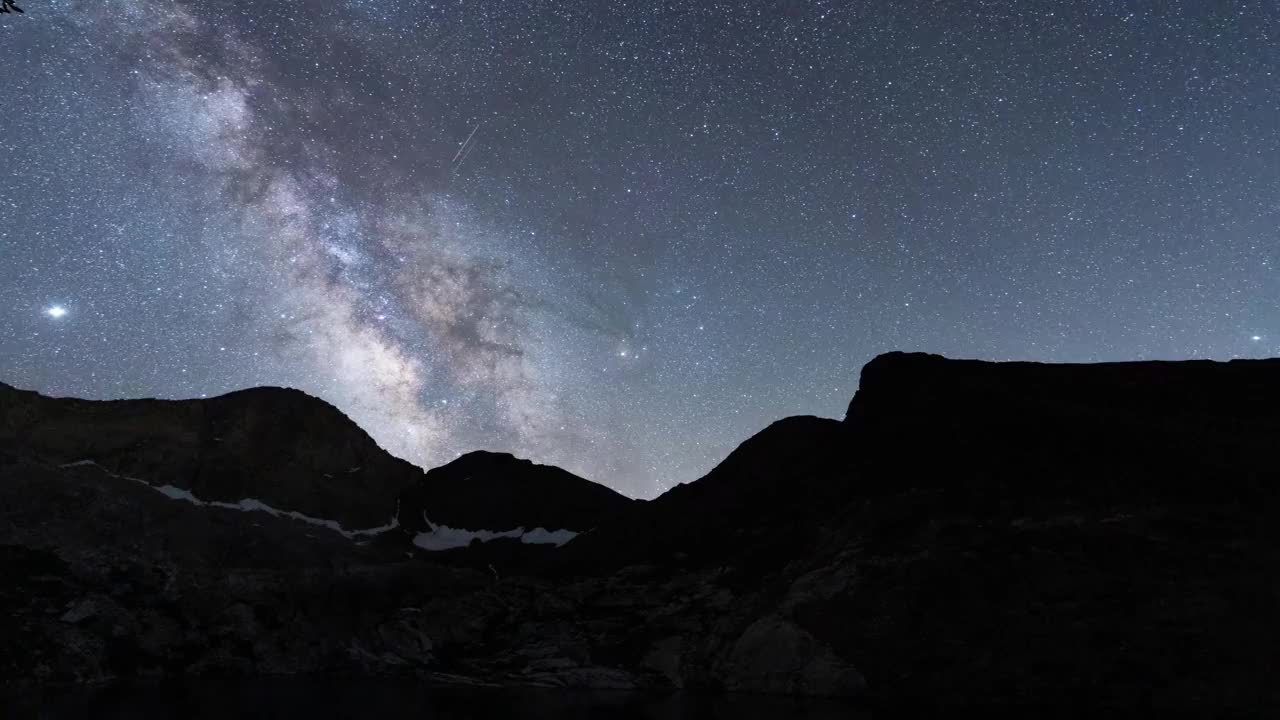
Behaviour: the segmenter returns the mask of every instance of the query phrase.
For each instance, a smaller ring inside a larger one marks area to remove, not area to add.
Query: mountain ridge
[[[362,454],[362,439],[316,443],[279,425],[283,417],[322,434],[347,426],[298,416],[289,395],[247,395],[248,415],[231,444],[294,475],[337,468],[357,455],[386,476],[363,470],[352,477],[382,491],[376,512],[332,515],[342,478],[317,483],[303,511],[245,480],[253,465],[208,441],[223,413],[125,404],[122,421],[93,406],[57,406],[0,392],[0,507],[0,554],[19,570],[0,594],[0,688],[201,674],[344,673],[412,676],[428,682],[583,688],[685,689],[849,696],[876,707],[903,710],[925,697],[938,706],[1063,706],[1111,709],[1280,710],[1280,693],[1271,681],[1280,653],[1267,639],[1280,633],[1280,594],[1272,570],[1280,560],[1280,472],[1272,460],[1280,423],[1280,361],[1096,364],[989,363],[893,352],[868,363],[844,420],[799,416],[777,421],[745,441],[704,477],[648,501],[631,500],[560,469],[493,453],[471,453],[429,472]],[[365,519],[370,535],[339,534],[322,523]],[[187,479],[168,491],[138,468]],[[507,491],[510,502],[487,513],[476,504]],[[282,397],[284,408],[258,407],[258,397]],[[162,422],[132,413],[159,408]]]

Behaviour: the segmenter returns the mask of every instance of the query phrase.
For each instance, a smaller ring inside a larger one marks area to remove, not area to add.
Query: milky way
[[[476,448],[506,451],[561,466],[640,497],[697,477],[753,432],[785,414],[841,415],[866,359],[894,348],[972,357],[1069,361],[1280,355],[1280,10],[1272,3],[804,3],[390,2],[241,4],[27,0],[25,14],[0,16],[0,380],[49,393],[97,397],[196,397],[261,383],[297,387],[335,403],[392,452],[429,467]]]

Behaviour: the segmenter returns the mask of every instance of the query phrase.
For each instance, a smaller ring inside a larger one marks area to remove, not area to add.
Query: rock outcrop
[[[0,384],[0,448],[53,466],[92,462],[114,474],[187,490],[201,500],[237,503],[245,497],[357,528],[384,525],[395,512],[398,495],[422,476],[422,470],[385,452],[363,431],[332,405],[299,391],[279,388],[254,388],[204,400],[169,401],[159,400],[89,401],[65,398],[49,398]]]
[[[0,558],[7,579],[0,591],[0,681],[6,689],[194,674],[347,673],[408,676],[453,685],[714,690],[849,696],[883,708],[1006,705],[1210,713],[1280,711],[1274,674],[1280,663],[1280,586],[1273,577],[1280,562],[1280,361],[1052,365],[958,361],[892,352],[869,363],[844,421],[805,417],[780,420],[747,441],[706,477],[649,502],[633,502],[561,470],[479,452],[426,474],[388,456],[330,406],[292,391],[255,390],[206,401],[102,403],[45,398],[0,386]],[[542,527],[579,533],[565,543],[531,543],[518,534],[438,552],[415,540],[444,526],[471,531]]]
[[[585,532],[597,527],[605,518],[626,511],[635,502],[610,489],[553,466],[541,465],[503,453],[476,451],[462,456],[450,463],[431,470],[401,494],[400,525],[419,532],[429,529],[427,522],[457,528],[503,531],[518,527]]]

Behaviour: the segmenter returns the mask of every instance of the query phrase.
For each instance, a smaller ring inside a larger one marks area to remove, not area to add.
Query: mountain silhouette
[[[1103,363],[1088,365],[984,362],[891,352],[868,362],[844,419],[783,418],[744,442],[707,475],[650,501],[633,501],[566,471],[498,453],[474,452],[427,472],[388,455],[335,407],[298,391],[261,387],[199,401],[53,399],[0,384],[0,557],[8,571],[0,597],[0,687],[9,692],[149,677],[342,673],[414,677],[431,684],[754,692],[845,696],[884,709],[1021,707],[1265,712],[1280,709],[1274,674],[1280,663],[1280,606],[1274,570],[1280,563],[1280,360]]]

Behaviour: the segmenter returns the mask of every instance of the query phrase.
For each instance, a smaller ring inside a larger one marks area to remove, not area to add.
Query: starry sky
[[[842,417],[863,363],[884,350],[921,350],[965,357],[1062,361],[1280,356],[1280,5],[1262,1],[617,2],[602,0],[373,0],[228,3],[145,0],[17,0],[26,13],[0,15],[0,380],[46,393],[97,398],[198,397],[261,384],[294,386],[335,403],[393,453],[430,468],[473,448],[506,451],[565,468],[639,498],[697,478],[768,422],[794,413]]]

